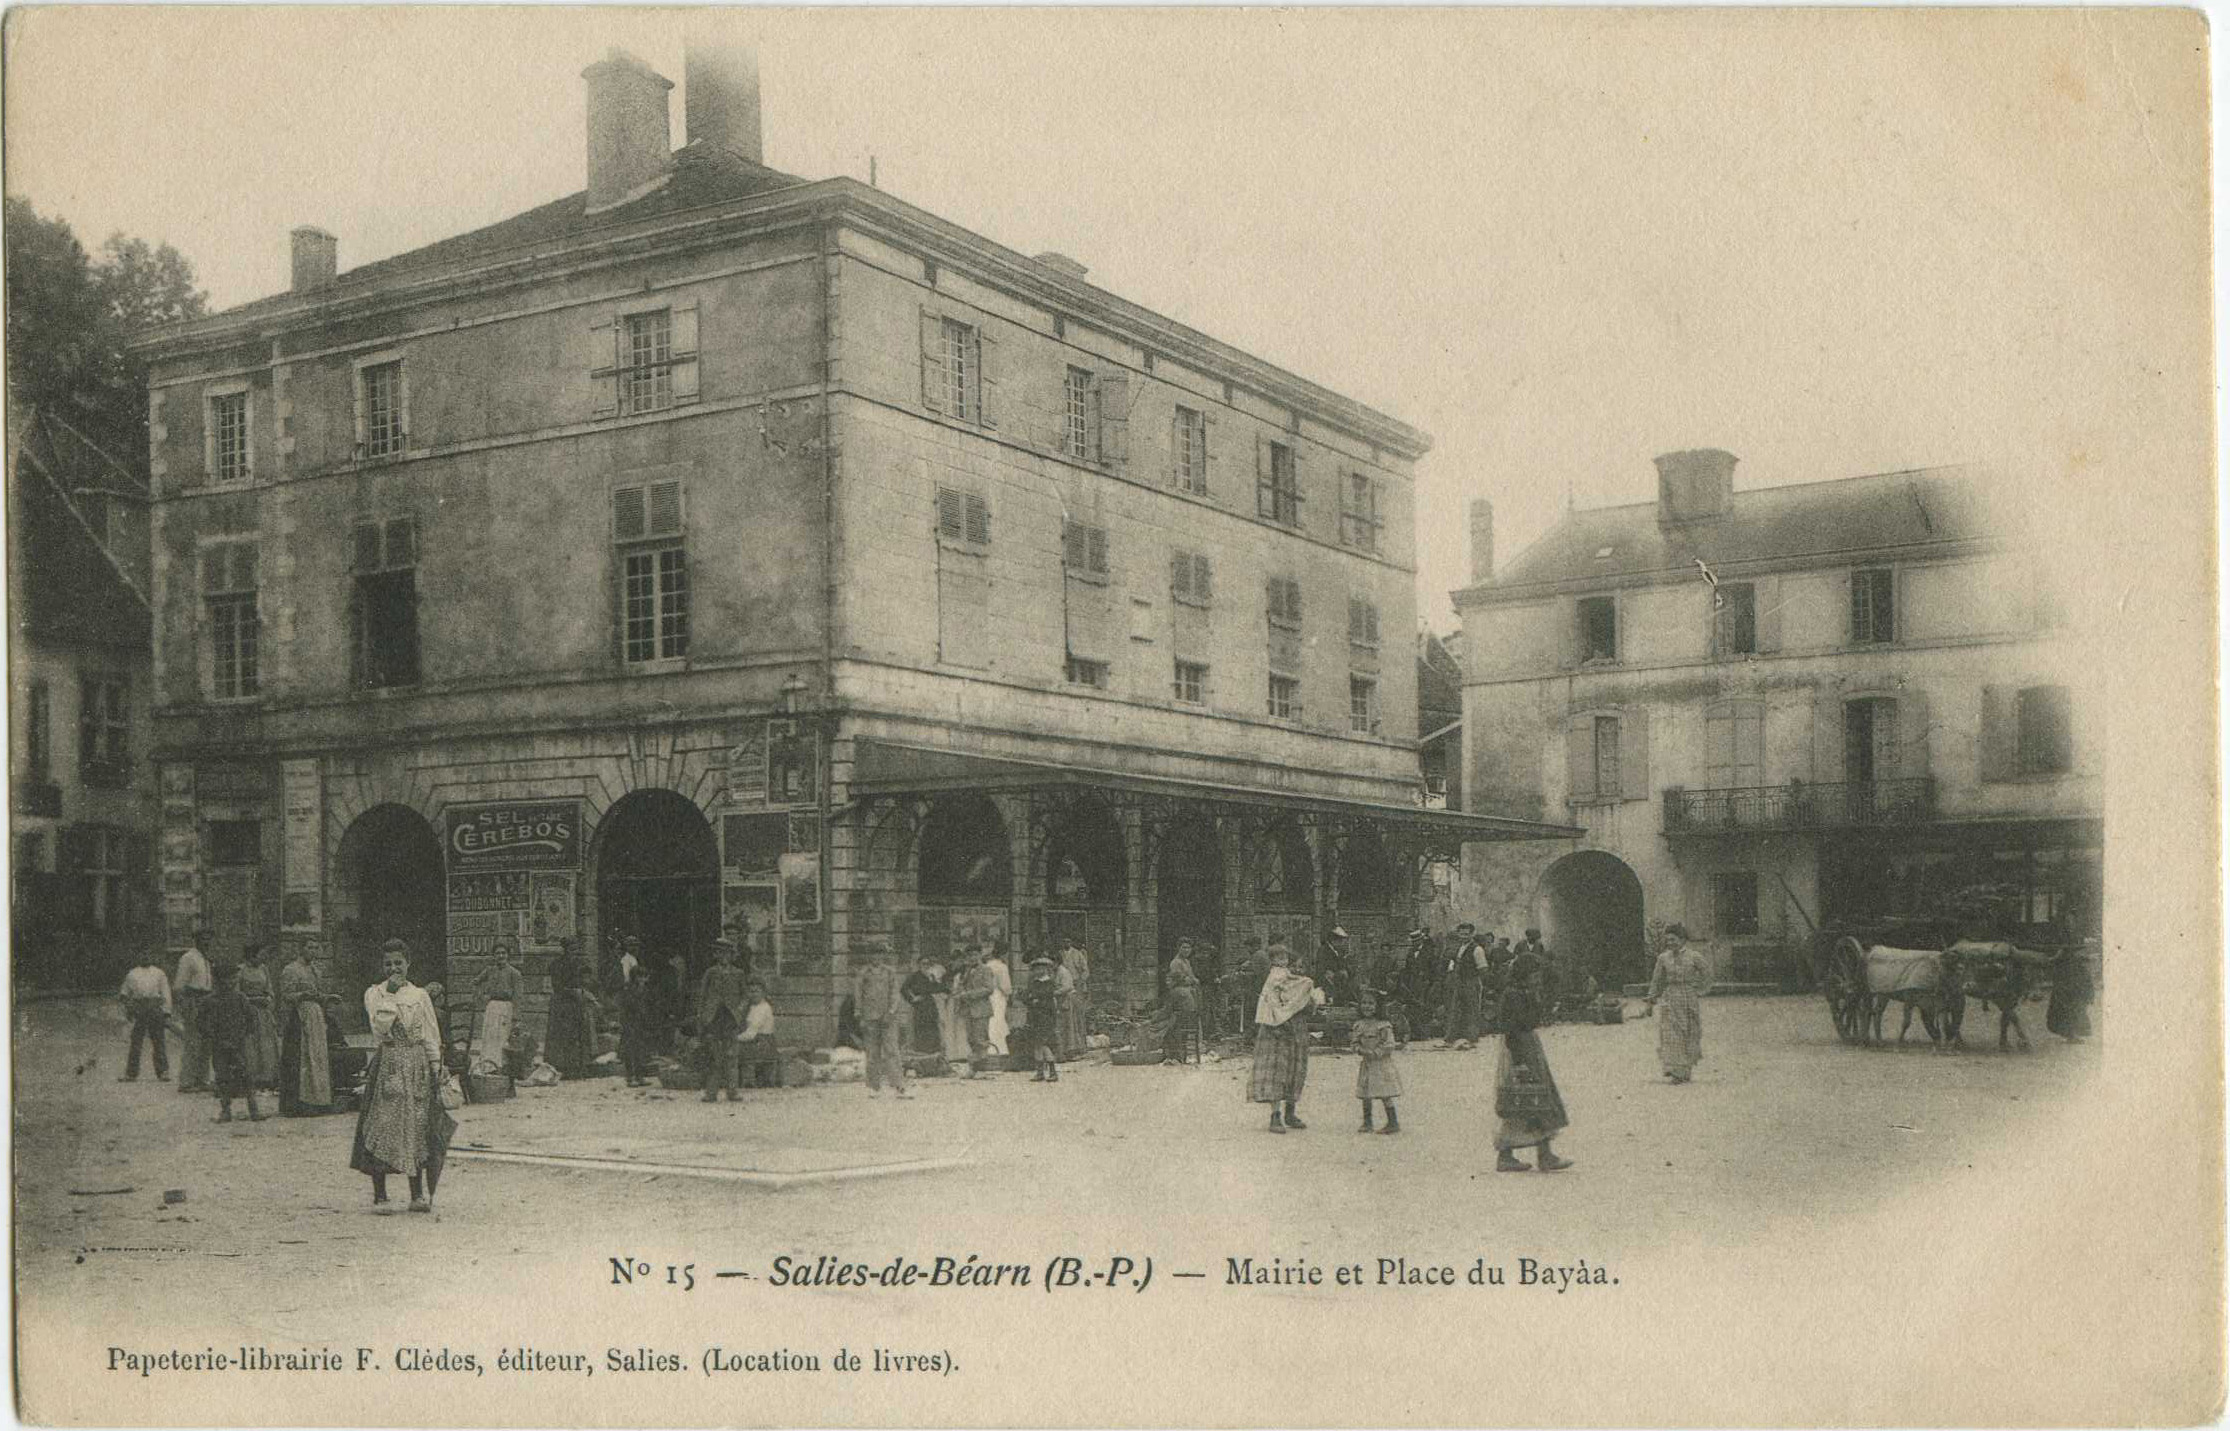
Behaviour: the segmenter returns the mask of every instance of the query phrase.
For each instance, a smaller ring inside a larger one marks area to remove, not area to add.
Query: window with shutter
[[[965,540],[966,534],[965,495],[957,489],[941,487],[937,489],[937,531],[941,538],[956,542]]]
[[[651,483],[648,490],[648,534],[654,538],[682,535],[684,525],[682,484],[678,479]]]
[[[1598,716],[1593,718],[1593,789],[1604,798],[1618,798],[1623,790],[1621,764],[1621,719],[1616,716]]]
[[[618,547],[618,643],[621,659],[629,665],[684,659],[690,648],[692,594],[686,545],[686,493],[678,477],[613,489],[613,535]]]
[[[1300,586],[1297,579],[1286,577],[1270,577],[1266,584],[1266,604],[1270,623],[1277,626],[1298,627],[1302,622]]]
[[[1204,414],[1195,409],[1180,405],[1174,408],[1172,434],[1172,480],[1177,489],[1199,495],[1207,493],[1207,426]]]
[[[2056,774],[2068,772],[2073,767],[2073,738],[2070,697],[2067,687],[2050,685],[2022,688],[2016,694],[2016,769],[2023,774]]]
[[[1073,459],[1088,460],[1096,456],[1093,447],[1095,435],[1094,393],[1093,374],[1087,370],[1069,366],[1064,377],[1064,421],[1062,450]]]
[[[1103,527],[1072,521],[1063,521],[1064,568],[1069,574],[1089,579],[1105,577],[1109,571],[1107,530]]]
[[[407,399],[401,359],[366,363],[357,372],[359,418],[358,439],[362,455],[368,458],[390,457],[402,453],[406,442]]]
[[[202,579],[208,617],[212,698],[239,699],[256,695],[259,690],[259,656],[260,630],[256,593],[257,573],[256,548],[252,542],[228,542],[209,545],[202,551]]]
[[[1258,470],[1258,516],[1283,525],[1298,526],[1301,499],[1296,451],[1290,444],[1264,440]]]
[[[1172,557],[1172,593],[1176,599],[1189,605],[1206,606],[1212,602],[1212,591],[1209,558],[1205,554],[1179,550]]]
[[[615,542],[623,543],[643,540],[648,534],[646,496],[645,488],[638,486],[615,488],[613,495],[613,535]]]
[[[981,546],[987,546],[990,541],[990,522],[987,501],[983,496],[971,493],[966,495],[966,537],[969,542]]]
[[[1718,656],[1727,657],[1754,654],[1758,651],[1755,587],[1749,583],[1721,582],[1710,589],[1714,621],[1714,646]]]
[[[1343,544],[1358,550],[1376,553],[1380,546],[1381,519],[1379,513],[1380,485],[1364,473],[1349,473],[1341,489],[1341,539]]]
[[[1349,609],[1349,640],[1352,645],[1375,649],[1379,643],[1379,612],[1375,604],[1362,597],[1351,597]]]
[[[1380,728],[1378,709],[1378,686],[1375,680],[1359,676],[1350,676],[1350,729],[1352,733],[1378,735]]]
[[[418,548],[415,519],[405,517],[357,524],[355,531],[355,570],[350,602],[352,677],[357,688],[367,690],[400,688],[418,685],[420,676],[416,566]]]

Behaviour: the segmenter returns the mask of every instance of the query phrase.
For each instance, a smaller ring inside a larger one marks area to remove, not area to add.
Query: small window
[[[1208,471],[1207,424],[1203,412],[1180,405],[1175,408],[1173,424],[1173,473],[1176,486],[1181,490],[1200,495],[1208,493]]]
[[[1748,936],[1759,933],[1758,878],[1754,871],[1716,872],[1712,877],[1713,900],[1716,931],[1722,935]]]
[[[1617,611],[1615,597],[1587,597],[1577,602],[1581,658],[1583,662],[1618,660]]]
[[[1174,699],[1182,704],[1204,705],[1210,667],[1203,664],[1180,661],[1174,662],[1173,693]]]
[[[1851,579],[1851,644],[1881,644],[1895,641],[1894,584],[1893,571],[1888,568],[1853,571]]]
[[[959,489],[939,486],[936,490],[938,535],[941,541],[980,547],[989,545],[990,527],[987,501],[981,495]]]
[[[245,391],[213,396],[208,403],[210,478],[218,482],[245,481],[250,475],[248,408],[249,396]]]
[[[80,679],[79,749],[81,778],[90,786],[120,787],[130,782],[129,728],[126,683],[120,680],[88,676]]]
[[[1071,458],[1086,459],[1094,455],[1091,450],[1094,423],[1092,419],[1093,375],[1089,370],[1068,367],[1064,381],[1064,450]]]
[[[1290,527],[1299,524],[1300,495],[1295,451],[1289,444],[1268,441],[1264,465],[1258,477],[1258,516]]]
[[[361,415],[360,438],[365,456],[372,458],[391,456],[401,453],[407,440],[402,361],[395,360],[368,365],[359,370]]]
[[[203,591],[207,608],[210,641],[212,696],[217,699],[249,698],[259,693],[260,623],[257,602],[257,550],[251,542],[227,542],[210,545],[202,553]]]
[[[1105,528],[1072,521],[1063,521],[1064,570],[1069,574],[1089,579],[1104,580],[1108,574],[1108,535]]]
[[[41,680],[30,682],[28,693],[27,730],[26,735],[27,773],[33,781],[43,782],[50,779],[52,764],[52,707],[51,688],[48,682]]]
[[[2068,688],[2061,686],[2040,686],[2021,689],[2016,698],[2017,729],[2016,736],[2017,769],[2024,774],[2056,774],[2068,772],[2073,766],[2072,722]]]
[[[1065,680],[1070,684],[1106,689],[1109,683],[1109,666],[1107,662],[1071,657],[1066,660]]]
[[[1751,583],[1720,582],[1713,588],[1714,630],[1718,653],[1723,656],[1755,654],[1757,650],[1755,588]]]
[[[1350,730],[1355,733],[1374,735],[1380,733],[1380,725],[1377,681],[1362,676],[1350,676]]]
[[[1380,485],[1365,474],[1351,472],[1342,488],[1341,537],[1343,544],[1358,550],[1376,553],[1380,550]]]
[[[1607,797],[1615,797],[1622,789],[1620,763],[1620,719],[1616,716],[1596,716],[1593,722],[1593,745],[1594,789]]]
[[[1349,608],[1349,638],[1351,645],[1375,650],[1379,644],[1380,634],[1379,611],[1375,603],[1359,597],[1351,597]]]
[[[1212,578],[1210,560],[1206,554],[1179,550],[1172,557],[1172,596],[1178,601],[1195,606],[1206,606],[1212,603]]]
[[[1276,675],[1270,675],[1268,682],[1267,710],[1270,717],[1287,720],[1300,720],[1302,713],[1299,681],[1295,678]]]
[[[1269,623],[1275,626],[1298,628],[1302,623],[1301,589],[1297,579],[1286,577],[1270,577],[1266,583],[1266,600]]]

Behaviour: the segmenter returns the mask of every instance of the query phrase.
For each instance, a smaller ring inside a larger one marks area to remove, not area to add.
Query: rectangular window
[[[245,481],[250,475],[248,437],[248,393],[241,392],[212,397],[209,402],[211,477],[216,482]]]
[[[1094,455],[1091,450],[1094,423],[1092,419],[1093,375],[1089,370],[1068,367],[1064,382],[1064,451],[1071,457],[1086,459]]]
[[[1301,589],[1297,579],[1286,577],[1270,577],[1266,583],[1266,601],[1269,621],[1271,625],[1298,628],[1302,623]]]
[[[79,826],[78,843],[84,862],[77,872],[85,882],[89,894],[91,928],[103,931],[117,927],[122,918],[126,851],[126,840],[122,831],[106,826]]]
[[[398,454],[403,450],[407,435],[405,431],[401,360],[368,365],[360,371],[363,449],[366,456],[374,458]]]
[[[79,736],[80,774],[88,785],[114,787],[128,784],[130,775],[127,685],[121,681],[88,676],[81,678]]]
[[[624,415],[661,410],[673,403],[673,327],[671,310],[663,310],[629,315],[624,320],[623,353],[624,363],[619,376],[619,409]]]
[[[1602,793],[1608,798],[1615,798],[1622,789],[1620,765],[1620,719],[1615,716],[1596,716],[1594,720],[1593,762],[1594,772],[1594,790]]]
[[[924,402],[930,409],[956,419],[973,422],[981,421],[980,335],[974,326],[951,319],[924,315]]]
[[[1296,720],[1301,718],[1302,711],[1299,680],[1295,678],[1275,675],[1270,675],[1268,682],[1268,694],[1267,709],[1270,716],[1277,719]]]
[[[1577,602],[1581,659],[1585,662],[1596,661],[1614,661],[1618,659],[1617,614],[1615,597],[1588,597]]]
[[[1879,644],[1895,641],[1894,592],[1893,572],[1888,568],[1853,571],[1851,578],[1851,644]]]
[[[214,866],[226,867],[255,866],[261,863],[261,822],[252,820],[212,820],[207,824],[209,861]]]
[[[1351,597],[1349,607],[1349,638],[1351,645],[1375,650],[1379,646],[1380,634],[1379,611],[1375,603],[1359,597]]]
[[[1722,935],[1756,935],[1759,931],[1758,902],[1758,877],[1753,871],[1715,873],[1712,878],[1716,932]]]
[[[1300,499],[1295,451],[1288,443],[1268,442],[1265,464],[1258,478],[1258,516],[1285,525],[1299,525]]]
[[[1380,549],[1380,485],[1364,474],[1351,473],[1342,487],[1341,538],[1343,545],[1376,554]]]
[[[1099,689],[1107,688],[1109,680],[1109,667],[1107,662],[1070,657],[1065,664],[1065,680],[1070,684],[1087,686]]]
[[[1173,470],[1176,484],[1180,490],[1202,495],[1208,492],[1207,424],[1203,412],[1179,405],[1175,408],[1173,428]]]
[[[51,688],[45,680],[30,682],[28,694],[27,729],[27,770],[31,781],[44,782],[50,778],[52,765],[52,711]]]
[[[2018,772],[2025,774],[2055,774],[2067,772],[2073,765],[2072,723],[2068,689],[2061,686],[2039,686],[2021,689],[2016,696],[2016,752]]]
[[[1108,535],[1105,528],[1072,521],[1063,521],[1064,570],[1069,574],[1090,579],[1104,580],[1108,573]]]
[[[1375,680],[1359,676],[1350,676],[1350,728],[1353,733],[1378,734],[1380,729],[1378,706],[1378,684]]]
[[[1195,606],[1206,606],[1212,603],[1212,574],[1208,555],[1178,549],[1172,556],[1172,596],[1178,601]]]
[[[1748,789],[1763,786],[1762,753],[1762,731],[1763,703],[1745,700],[1713,704],[1706,711],[1707,762],[1706,775],[1708,787],[1716,789]]]
[[[255,696],[259,690],[258,666],[260,626],[257,603],[257,552],[253,542],[231,542],[211,545],[203,551],[203,591],[208,610],[211,647],[212,698],[235,699]]]
[[[974,547],[987,547],[991,538],[987,500],[978,494],[948,487],[938,487],[936,491],[938,536],[942,541]]]
[[[1722,582],[1713,587],[1714,629],[1717,652],[1722,656],[1754,654],[1757,650],[1755,588],[1751,583]]]
[[[1174,663],[1173,694],[1175,700],[1182,703],[1197,705],[1204,704],[1209,672],[1208,666],[1179,660]]]
[[[631,664],[686,657],[689,639],[689,596],[686,551],[679,542],[631,549],[624,554],[623,635],[625,660]]]
[[[359,522],[354,529],[354,570],[351,597],[352,675],[358,689],[382,689],[415,686],[420,680],[416,577],[417,532],[413,518],[396,518],[380,522]]]

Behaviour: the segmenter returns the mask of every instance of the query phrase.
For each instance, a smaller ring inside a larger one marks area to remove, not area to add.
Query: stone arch
[[[366,988],[380,977],[379,949],[390,938],[400,938],[411,947],[412,979],[419,984],[448,981],[445,867],[440,839],[432,822],[415,807],[383,800],[344,821],[336,820],[325,921],[330,942],[325,967],[344,991]]]
[[[1013,894],[1014,860],[1007,822],[994,802],[980,794],[944,795],[933,802],[921,824],[916,843],[917,898],[924,903],[1006,907]]]
[[[1124,903],[1129,889],[1129,854],[1121,824],[1112,809],[1102,800],[1083,798],[1067,804],[1048,818],[1035,880],[1049,907],[1118,906]]]
[[[1534,923],[1559,961],[1584,968],[1606,987],[1647,979],[1651,959],[1646,944],[1643,889],[1637,874],[1618,857],[1600,850],[1580,850],[1557,859],[1542,873],[1531,903]]]

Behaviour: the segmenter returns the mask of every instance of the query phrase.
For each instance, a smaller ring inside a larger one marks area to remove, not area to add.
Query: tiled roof
[[[1962,468],[1934,468],[1733,492],[1729,513],[1721,518],[1660,527],[1656,502],[1570,512],[1479,591],[1535,583],[1641,576],[1691,567],[1698,558],[1714,566],[1799,559],[1809,556],[1973,540],[2004,531],[1977,477]]]
[[[571,240],[603,229],[800,185],[806,181],[707,144],[691,144],[675,152],[671,178],[656,190],[637,199],[589,215],[586,189],[483,227],[349,270],[317,292],[331,296],[446,263],[498,254],[511,249]],[[219,316],[242,316],[279,305],[296,296],[285,292],[237,306]]]

